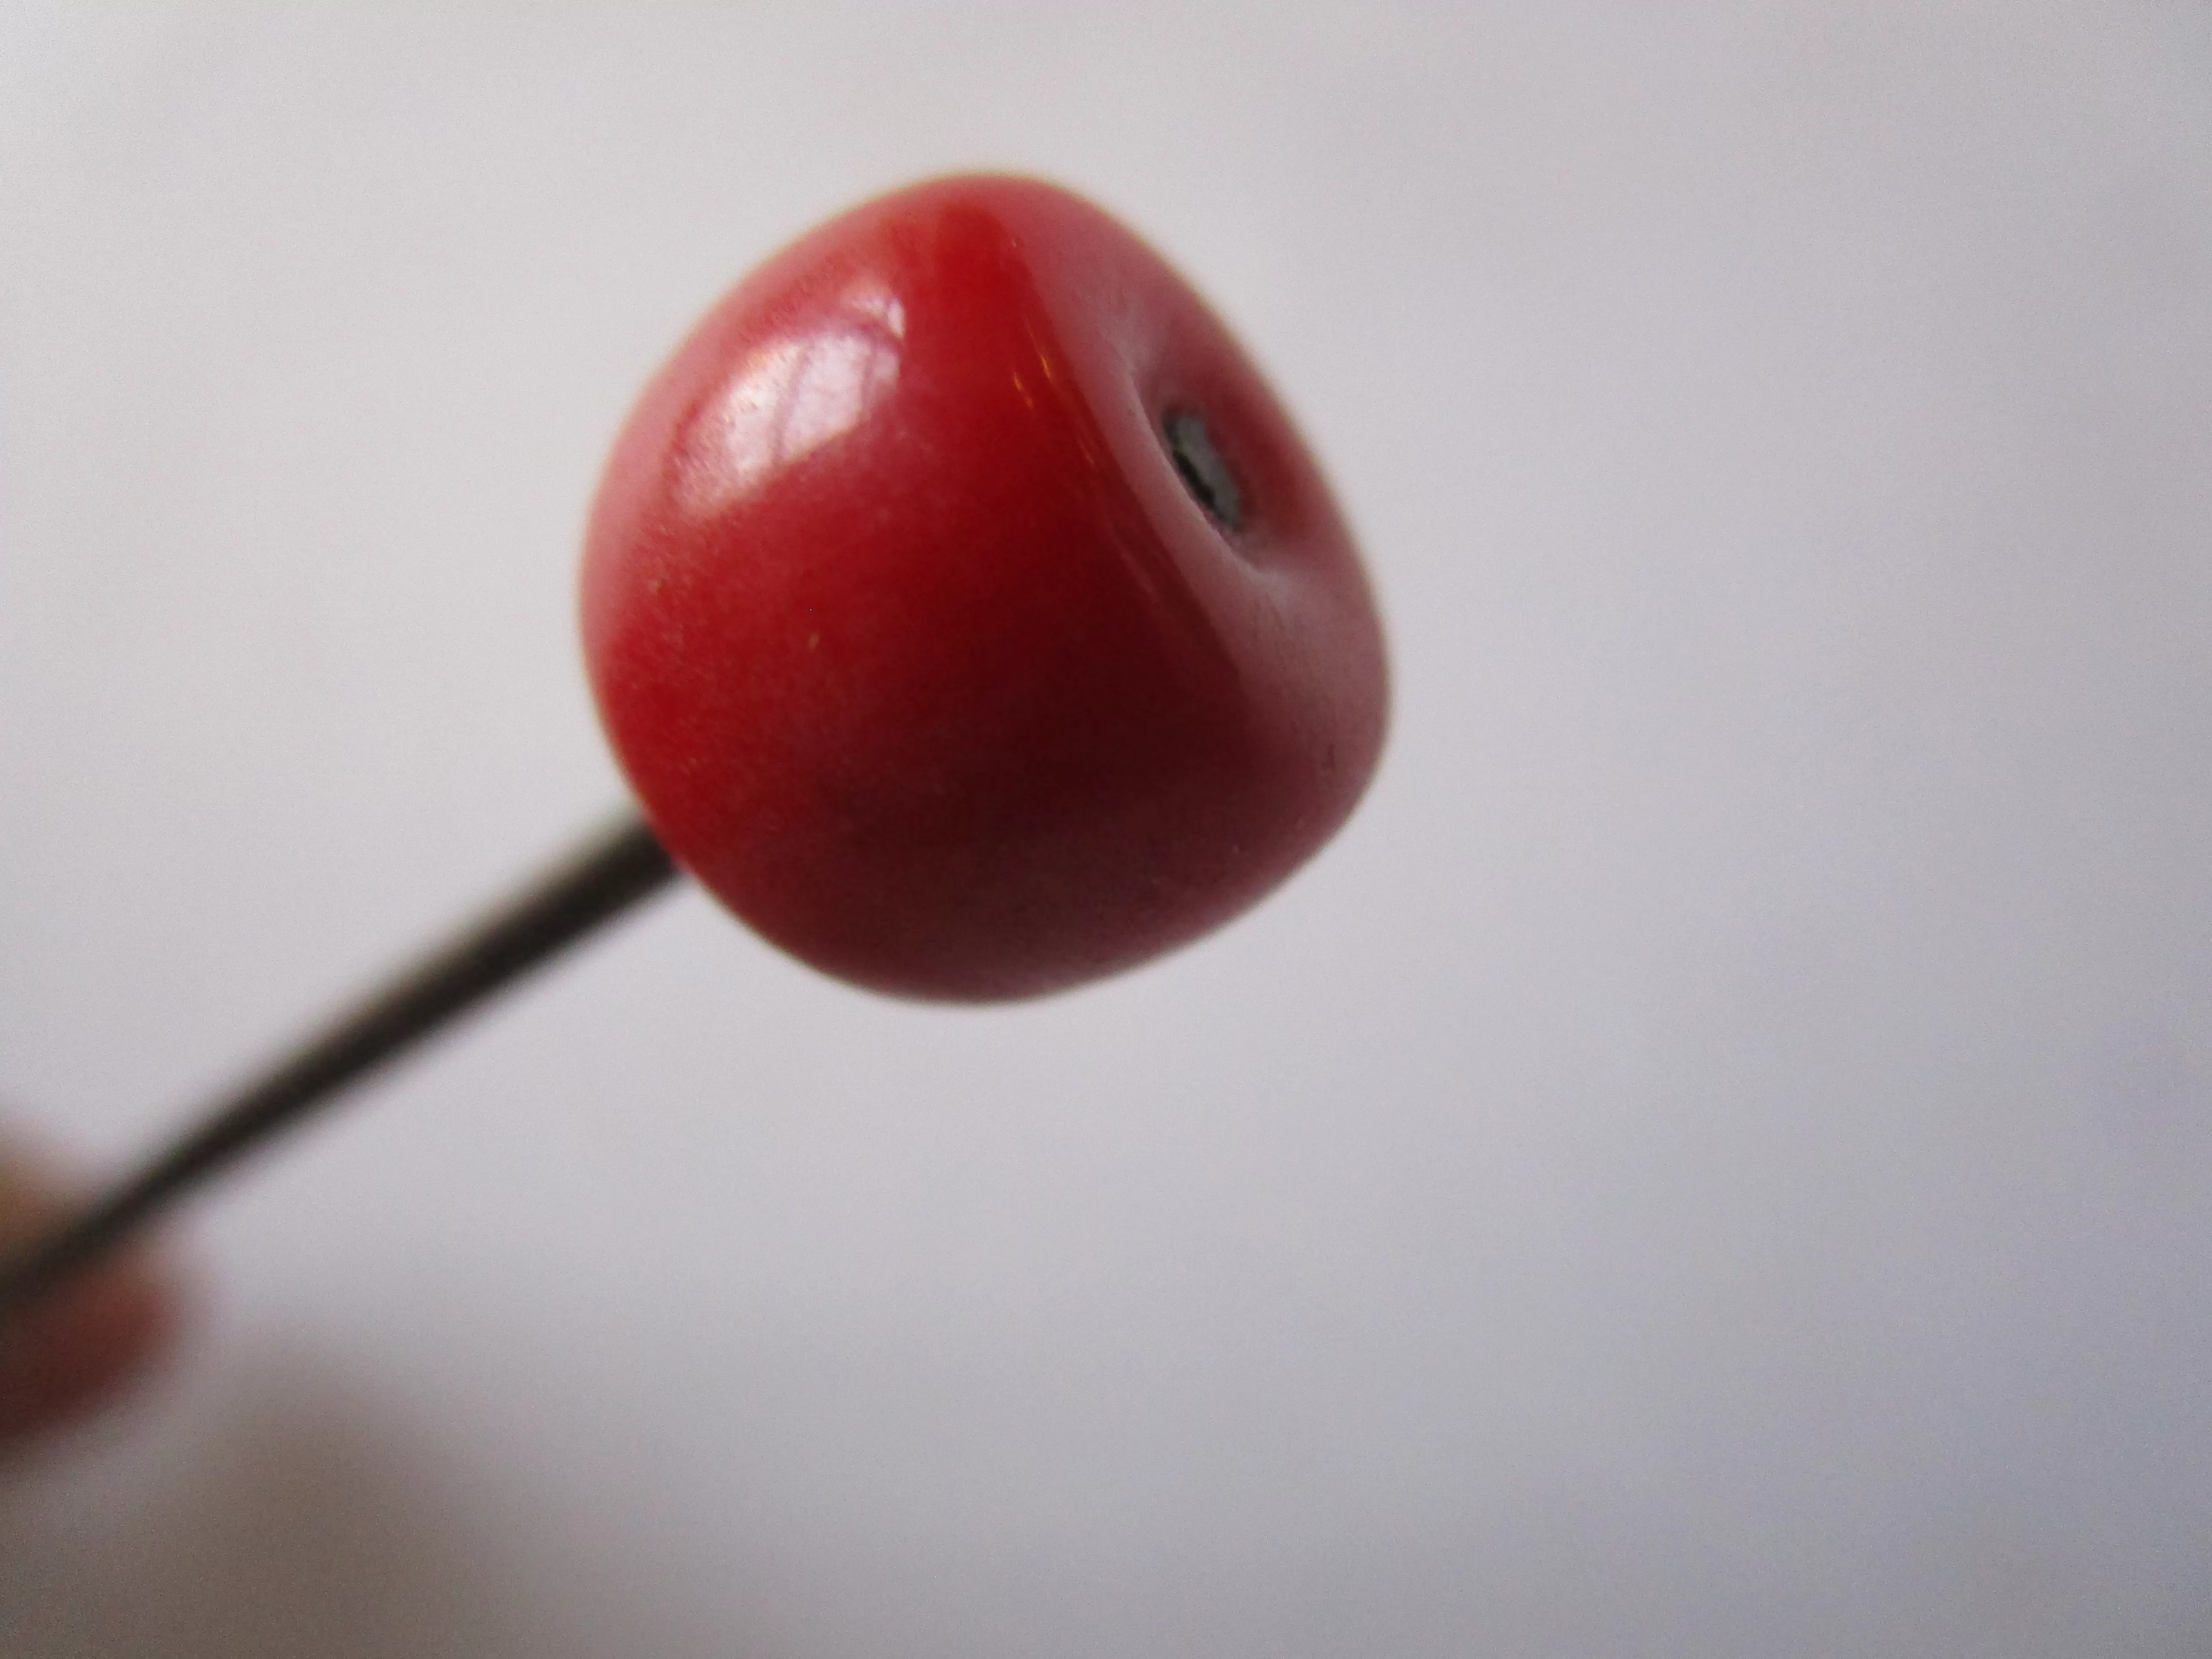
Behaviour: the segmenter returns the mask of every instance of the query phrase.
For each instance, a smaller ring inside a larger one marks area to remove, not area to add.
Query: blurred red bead
[[[649,386],[616,447],[592,512],[583,573],[583,626],[591,678],[606,727],[649,819],[676,859],[768,939],[830,974],[892,994],[967,1000],[1034,995],[1131,966],[1233,917],[1279,884],[1343,823],[1372,773],[1384,732],[1388,690],[1381,632],[1355,549],[1315,464],[1263,380],[1200,297],[1130,232],[1062,190],[988,176],[926,183],[854,209],[775,257],[719,304]]]

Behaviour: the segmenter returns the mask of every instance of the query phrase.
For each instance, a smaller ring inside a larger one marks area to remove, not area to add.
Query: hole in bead
[[[1192,411],[1179,410],[1168,413],[1163,422],[1164,436],[1175,468],[1189,494],[1217,524],[1231,532],[1243,529],[1245,515],[1241,489],[1212,439],[1203,417]]]

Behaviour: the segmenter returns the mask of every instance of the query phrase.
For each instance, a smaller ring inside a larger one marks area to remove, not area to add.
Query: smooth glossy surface
[[[1127,966],[1203,933],[1271,890],[1342,823],[1370,775],[1382,737],[1387,696],[1381,636],[1356,553],[1310,457],[1248,361],[1197,296],[1127,231],[1063,191],[1018,179],[966,178],[921,185],[854,210],[778,256],[720,304],[648,388],[617,447],[592,515],[584,571],[583,618],[591,676],[611,737],[653,823],[677,858],[763,934],[829,973],[897,994],[968,1000],[1036,994]]]

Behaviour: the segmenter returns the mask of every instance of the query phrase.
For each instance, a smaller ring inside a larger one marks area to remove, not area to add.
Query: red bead
[[[1198,296],[1129,232],[1067,192],[1022,179],[968,177],[918,185],[853,210],[770,260],[713,310],[648,387],[616,447],[592,512],[583,573],[584,641],[602,716],[647,817],[676,859],[763,934],[828,973],[898,994],[975,1000],[1037,994],[1128,966],[1206,932],[1273,890],[1342,823],[1364,788],[1382,744],[1388,695],[1380,631],[1355,550],[1313,461],[1251,364]]]

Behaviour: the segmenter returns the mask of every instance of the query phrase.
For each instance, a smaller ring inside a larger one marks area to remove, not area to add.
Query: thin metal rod
[[[671,883],[677,868],[648,826],[633,814],[587,842],[507,903],[375,994],[234,1094],[212,1104],[185,1133],[54,1231],[0,1265],[0,1320],[37,1299],[71,1273],[99,1257],[170,1205],[362,1077],[606,921]]]

